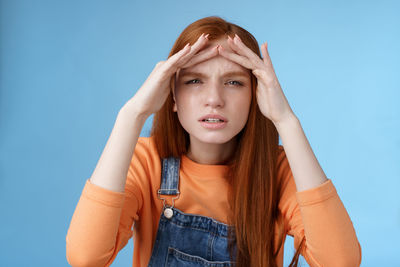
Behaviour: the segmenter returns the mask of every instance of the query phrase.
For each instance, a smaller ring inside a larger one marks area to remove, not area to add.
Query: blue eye
[[[193,84],[192,81],[200,81],[197,79],[192,79],[194,80],[190,80],[186,82],[184,83],[186,84]]]
[[[235,84],[241,86],[243,84],[241,82],[237,81],[229,81],[232,82],[236,82],[238,84]]]
[[[241,82],[237,81],[231,81],[227,82],[232,84],[230,85],[235,85],[242,86],[243,84]],[[201,82],[200,81],[199,79],[191,79],[193,80],[186,81],[185,84],[195,84],[198,82],[193,83],[193,81],[197,81]]]

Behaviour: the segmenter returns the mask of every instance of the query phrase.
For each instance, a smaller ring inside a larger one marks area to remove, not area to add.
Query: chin
[[[213,133],[205,134],[201,135],[200,137],[195,135],[191,135],[199,141],[204,143],[213,144],[224,144],[232,140],[236,135],[224,133],[220,132],[221,133],[211,132]]]

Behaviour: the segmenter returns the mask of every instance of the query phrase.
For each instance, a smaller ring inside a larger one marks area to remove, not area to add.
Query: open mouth
[[[226,121],[221,120],[217,119],[213,120],[204,119],[206,120],[201,120],[200,123],[204,128],[211,129],[221,129],[225,127],[226,127],[227,123]]]
[[[204,119],[201,121],[205,122],[214,123],[226,122],[224,120],[218,119]]]

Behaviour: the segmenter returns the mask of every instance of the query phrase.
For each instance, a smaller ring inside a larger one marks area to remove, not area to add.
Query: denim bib
[[[218,221],[210,217],[185,213],[174,207],[174,200],[179,198],[180,193],[178,189],[179,183],[180,158],[169,157],[162,159],[162,169],[161,186],[158,192],[159,199],[163,201],[163,210],[161,213],[155,243],[153,247],[152,254],[148,266],[157,267],[167,266],[182,267],[199,267],[203,266],[214,267],[236,266],[231,260],[228,249],[228,231],[231,226]],[[159,195],[177,195],[172,201],[172,206],[166,205],[164,199]],[[234,253],[236,253],[236,247],[234,247]]]

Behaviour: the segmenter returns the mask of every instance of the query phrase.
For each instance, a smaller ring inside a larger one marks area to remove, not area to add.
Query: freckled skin
[[[215,164],[222,163],[233,153],[236,143],[235,136],[242,130],[247,121],[251,100],[251,90],[250,71],[242,66],[220,55],[216,56],[185,69],[185,71],[191,71],[203,73],[207,78],[187,76],[181,78],[178,70],[174,97],[175,101],[174,110],[177,112],[179,120],[183,127],[190,134],[190,146],[187,156],[198,163],[207,164]],[[215,114],[219,114],[228,119],[226,128],[213,130],[204,128],[198,120],[202,116],[210,113]],[[232,51],[225,39],[211,41],[202,49],[211,49],[218,44],[222,45],[226,50]],[[236,76],[230,77],[224,77],[223,74],[229,71],[241,71],[248,73],[247,77]],[[243,86],[237,86],[237,81],[243,82]],[[197,80],[189,84],[184,83],[193,79]]]

